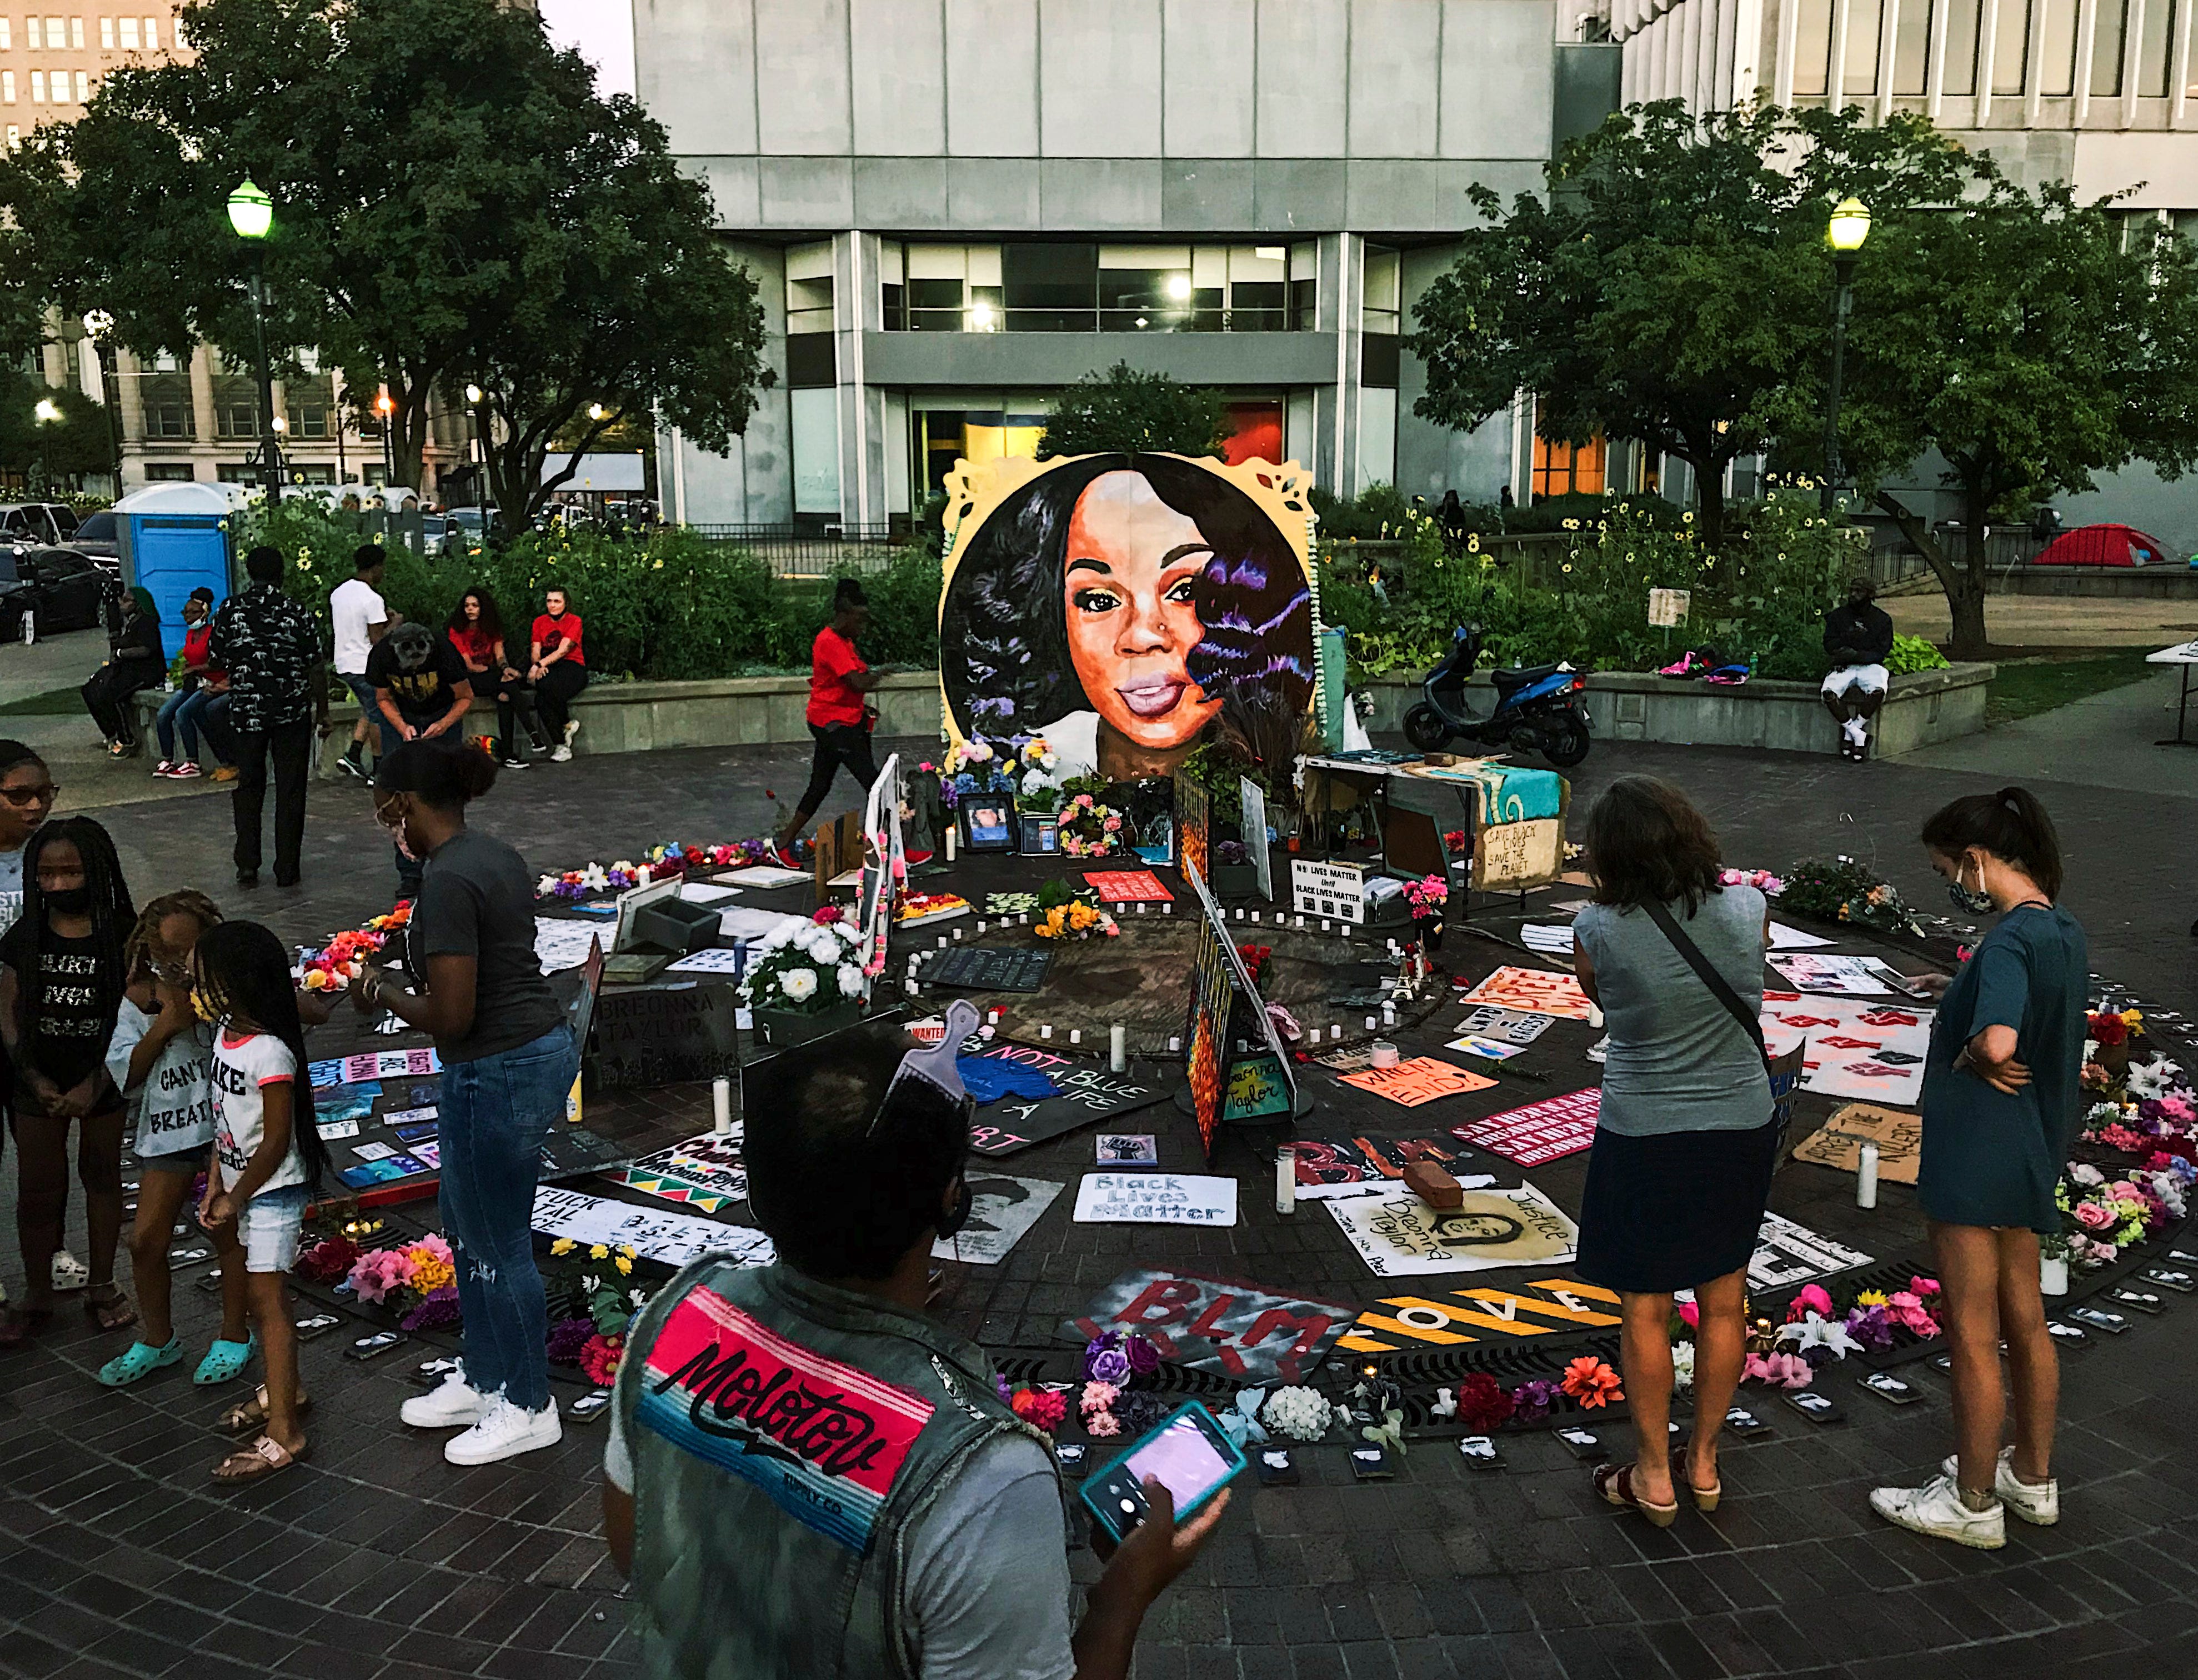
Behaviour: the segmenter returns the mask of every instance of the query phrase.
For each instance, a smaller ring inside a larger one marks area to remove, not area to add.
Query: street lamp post
[[[486,447],[481,410],[486,393],[477,384],[468,384],[464,393],[473,424],[473,439],[476,464],[475,486],[477,511],[480,518],[482,549],[486,552],[488,545],[489,525],[486,490]]]
[[[1858,255],[1869,232],[1870,213],[1859,199],[1850,195],[1835,207],[1829,220],[1827,240],[1833,253],[1835,284],[1830,369],[1825,416],[1824,476],[1820,498],[1821,511],[1829,517],[1835,509],[1838,486],[1845,470],[1840,458],[1839,423],[1843,384],[1845,335],[1852,308],[1852,282]]]
[[[385,461],[385,476],[382,487],[385,492],[394,484],[394,462],[393,443],[391,428],[395,404],[385,388],[376,398],[375,408],[380,418]]]
[[[254,264],[252,287],[258,364],[262,486],[270,504],[281,500],[282,462],[277,434],[281,428],[274,412],[271,366],[268,355],[265,323],[264,241],[272,230],[272,199],[248,178],[234,190],[227,201],[228,215],[235,233],[251,245]]]

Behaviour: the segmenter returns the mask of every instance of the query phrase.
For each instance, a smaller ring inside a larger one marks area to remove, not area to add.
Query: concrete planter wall
[[[1596,739],[1740,747],[1835,754],[1839,734],[1813,683],[1758,680],[1734,689],[1642,674],[1612,672],[1590,676],[1586,696]],[[1987,689],[1997,668],[1988,664],[1966,664],[1895,677],[1877,721],[1874,755],[1894,754],[1983,730]],[[1369,728],[1376,732],[1398,730],[1404,712],[1421,697],[1419,683],[1397,680],[1369,683],[1376,705]],[[1475,711],[1485,712],[1492,703],[1492,688],[1484,674],[1471,685]]]

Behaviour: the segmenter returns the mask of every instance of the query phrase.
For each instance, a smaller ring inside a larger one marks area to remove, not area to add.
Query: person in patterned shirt
[[[271,760],[275,792],[275,880],[277,886],[293,886],[299,879],[306,784],[317,720],[325,729],[327,704],[320,635],[307,608],[281,590],[284,559],[278,549],[263,544],[245,557],[249,587],[224,602],[214,619],[209,653],[214,663],[230,673],[231,698],[229,716],[240,774],[233,789],[237,885],[255,887],[262,856],[262,816]]]

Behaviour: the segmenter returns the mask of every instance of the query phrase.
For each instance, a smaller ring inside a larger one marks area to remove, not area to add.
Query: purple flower
[[[1109,1333],[1093,1340],[1087,1345],[1083,1363],[1083,1375],[1086,1380],[1106,1382],[1118,1387],[1126,1385],[1131,1376],[1133,1369],[1129,1355],[1123,1349],[1122,1338],[1119,1333]]]
[[[1866,1349],[1881,1351],[1891,1347],[1894,1339],[1892,1322],[1883,1305],[1873,1305],[1866,1309],[1859,1307],[1851,1310],[1846,1321],[1846,1328],[1854,1339]]]
[[[446,1286],[430,1293],[399,1321],[406,1331],[417,1331],[441,1328],[459,1322],[462,1316],[456,1286]]]
[[[1003,1404],[1011,1404],[1011,1390],[1004,1375],[996,1374],[995,1384],[997,1394]]]
[[[1132,1334],[1128,1336],[1125,1348],[1132,1372],[1138,1376],[1149,1376],[1157,1370],[1160,1363],[1160,1356],[1155,1345],[1140,1334]]]
[[[1561,1383],[1555,1381],[1531,1380],[1519,1385],[1511,1392],[1515,1407],[1513,1416],[1518,1421],[1529,1422],[1539,1421],[1550,1416],[1562,1392]]]
[[[582,1316],[566,1318],[551,1326],[547,1337],[547,1357],[550,1363],[567,1366],[578,1365],[582,1351],[596,1334],[595,1326],[589,1317]]]
[[[1124,1434],[1131,1437],[1143,1435],[1158,1425],[1172,1408],[1165,1397],[1148,1392],[1129,1392],[1119,1396],[1113,1410]]]

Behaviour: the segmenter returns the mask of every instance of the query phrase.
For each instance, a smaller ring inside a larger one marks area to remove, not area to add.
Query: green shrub
[[[1888,673],[1895,675],[1947,667],[1949,662],[1945,654],[1933,643],[1922,637],[1896,634],[1891,653],[1886,662]]]

